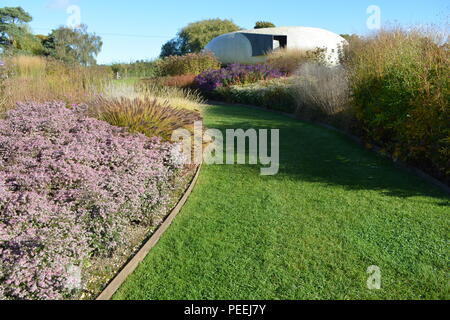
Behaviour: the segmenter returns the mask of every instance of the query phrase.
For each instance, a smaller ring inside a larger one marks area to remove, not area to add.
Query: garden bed
[[[91,277],[84,291],[79,298],[83,300],[91,300],[96,298],[100,294],[107,284],[111,282],[126,265],[138,254],[146,242],[153,237],[172,210],[168,210],[157,217],[154,225],[150,229],[142,226],[134,226],[129,228],[130,240],[128,244],[119,249],[113,257],[101,259],[96,259],[88,269],[87,272]],[[192,182],[196,172],[196,167],[187,167],[180,173],[175,182],[175,186],[170,198],[169,208],[174,208],[179,202]]]
[[[9,112],[0,123],[0,299],[93,299],[142,243],[145,238],[161,223],[184,191],[195,170],[182,166],[181,155],[175,151],[172,144],[156,138],[150,139],[141,134],[130,134],[126,130],[86,116],[83,108],[79,106],[67,107],[64,103],[24,103]]]

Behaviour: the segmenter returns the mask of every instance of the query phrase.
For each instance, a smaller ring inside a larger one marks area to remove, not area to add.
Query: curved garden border
[[[185,204],[193,190],[197,182],[201,169],[202,165],[198,165],[196,172],[184,194],[164,221],[147,241],[142,247],[128,262],[107,286],[97,298],[96,300],[110,300],[119,288],[145,258],[153,247],[156,245],[161,237],[172,223]]]
[[[235,103],[230,103],[221,101],[213,100],[208,100],[207,103],[211,105],[227,105],[238,106],[255,109],[262,110],[274,113],[283,115],[296,120],[301,121],[323,127],[343,134],[358,144],[364,147],[366,145],[362,139],[345,131],[324,123],[300,119],[293,114],[288,113],[270,109],[263,107],[252,105],[243,104]],[[406,163],[399,160],[394,160],[391,156],[387,155],[381,153],[381,147],[377,146],[373,146],[371,150],[382,156],[387,157],[393,162],[395,166],[404,170],[408,171],[425,180],[439,189],[448,194],[450,194],[450,186],[447,185],[439,180],[419,169]]]

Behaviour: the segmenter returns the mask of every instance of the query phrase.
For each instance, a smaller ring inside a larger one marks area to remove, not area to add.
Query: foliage
[[[443,177],[448,179],[450,175],[450,93],[449,89],[450,57],[448,41],[435,39],[437,32],[432,35],[426,31],[416,30],[405,31],[401,29],[383,30],[370,37],[351,43],[342,62],[350,69],[350,83],[353,94],[353,105],[356,116],[360,122],[366,138],[382,146],[396,158],[412,162],[433,173],[440,173]]]
[[[162,80],[162,84],[165,86],[183,88],[190,88],[194,87],[195,76],[193,75],[182,75],[180,76],[175,76],[164,78]]]
[[[101,91],[106,82],[110,81],[112,73],[109,67],[98,66],[86,67],[77,64],[73,65],[68,65],[60,61],[41,57],[23,56],[14,56],[5,59],[6,67],[4,67],[8,76],[3,82],[3,86],[0,86],[0,96],[4,98],[0,100],[0,111],[14,107],[17,102],[33,101],[38,102],[43,102],[61,100],[69,104],[76,103],[84,103],[90,100],[92,96]]]
[[[20,7],[6,7],[0,9],[0,47],[8,54],[26,54],[50,56],[61,60],[68,63],[79,63],[85,65],[92,65],[96,64],[96,57],[101,50],[102,46],[102,42],[100,37],[93,34],[88,34],[86,25],[82,25],[77,29],[62,27],[52,31],[48,36],[44,35],[34,35],[29,31],[28,23],[32,21],[32,17]]]
[[[102,89],[102,93],[105,97],[114,99],[124,97],[131,99],[147,99],[152,100],[156,99],[161,104],[167,104],[174,108],[185,109],[194,111],[198,111],[202,106],[204,102],[203,99],[197,91],[181,88],[164,86],[151,80],[144,79],[133,84],[121,81],[114,81],[108,84]]]
[[[183,40],[178,37],[177,37],[170,40],[163,45],[161,49],[160,58],[163,58],[171,56],[179,56],[183,55],[187,53],[183,47]]]
[[[347,73],[345,69],[341,66],[333,67],[329,67],[324,65],[309,63],[304,63],[297,72],[296,84],[293,88],[298,106],[297,112],[300,113],[305,109],[314,109],[326,115],[335,115],[347,109],[349,105],[350,94]]]
[[[142,99],[138,98],[132,99],[124,97],[112,99],[100,96],[90,104],[90,112],[94,117],[107,122],[112,125],[126,128],[131,132],[144,134],[149,137],[161,137],[166,140],[170,140],[173,132],[178,129],[193,126],[194,122],[201,119],[198,113],[183,109],[173,108],[165,104],[158,103],[159,100],[146,98]]]
[[[15,55],[5,59],[6,63],[5,67],[8,71],[11,76],[24,77],[34,77],[39,76],[46,73],[46,69],[49,62],[45,59],[41,57],[25,55]]]
[[[0,119],[6,110],[6,98],[4,95],[4,82],[8,77],[8,71],[6,67],[6,65],[4,61],[0,60]]]
[[[161,77],[169,76],[188,75],[196,75],[201,73],[207,70],[220,68],[220,63],[217,59],[212,53],[208,52],[204,52],[200,53],[193,53],[182,56],[170,56],[160,60],[156,61],[155,66],[156,70],[156,74]]]
[[[307,62],[320,63],[324,63],[326,58],[326,50],[318,48],[318,49],[310,51],[306,51],[301,49],[297,49],[281,48],[283,49],[275,50],[268,54],[267,60],[267,64],[284,72],[291,75],[295,73],[301,65]]]
[[[254,29],[272,28],[274,28],[277,26],[271,22],[265,21],[259,21],[257,22],[256,23]]]
[[[119,76],[120,78],[139,77],[152,77],[156,76],[156,65],[155,61],[149,61],[142,60],[129,63],[115,63],[111,65],[112,70],[115,76]]]
[[[360,36],[356,34],[341,34],[340,36],[345,39],[348,43],[352,43],[357,41],[361,41],[362,40],[361,36]]]
[[[103,43],[100,37],[94,34],[88,33],[86,25],[82,25],[77,29],[73,29],[65,27],[61,27],[52,31],[46,39],[44,39],[43,44],[45,50],[45,54],[68,63],[79,63],[86,66],[96,64],[96,57],[101,50]]]
[[[165,206],[168,200],[168,190],[178,167],[172,155],[172,146],[157,139],[151,140],[142,135],[132,135],[101,121],[85,117],[78,107],[71,110],[65,107],[65,103],[25,103],[8,112],[7,120],[0,120],[0,290],[6,299],[61,299],[73,293],[67,289],[71,276],[69,272],[71,266],[84,267],[93,256],[109,256],[122,244],[128,241],[127,228],[133,224],[151,225],[154,217],[166,210]]]
[[[221,87],[211,92],[207,93],[207,96],[213,99],[232,103],[245,104],[263,107],[273,110],[289,113],[295,113],[296,109],[296,100],[293,94],[293,81],[290,79],[273,79],[275,80],[261,81],[256,83],[244,85],[237,85],[226,87]]]
[[[255,65],[231,64],[224,68],[217,70],[209,70],[202,73],[196,77],[195,82],[200,89],[206,91],[211,91],[223,86],[226,87],[232,85],[254,83],[261,80],[266,80],[284,77],[283,73],[277,69],[273,68],[268,65],[261,64]]]
[[[27,46],[26,42],[30,42],[30,38],[32,37],[27,28],[27,23],[31,22],[32,18],[30,14],[25,11],[20,7],[5,7],[0,9],[0,47],[6,50],[20,50]]]
[[[140,80],[144,83],[153,84],[157,86],[162,86],[182,88],[186,89],[193,88],[194,88],[195,82],[195,75],[182,75],[178,76],[174,76],[154,78],[144,79]]]
[[[204,48],[211,40],[220,35],[240,30],[241,29],[230,20],[212,19],[208,19],[189,24],[181,30],[175,38],[163,45],[161,53],[161,58],[162,58],[174,55],[183,55],[189,53],[197,53],[203,50]]]

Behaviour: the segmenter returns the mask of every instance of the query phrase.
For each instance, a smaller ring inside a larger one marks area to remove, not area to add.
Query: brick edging
[[[96,299],[97,300],[110,300],[116,292],[130,275],[131,275],[138,266],[145,258],[153,247],[157,244],[161,237],[172,223],[175,218],[181,210],[192,192],[197,182],[201,169],[202,165],[198,165],[196,172],[189,185],[185,193],[171,212],[164,221],[147,241],[142,247],[114,278]]]

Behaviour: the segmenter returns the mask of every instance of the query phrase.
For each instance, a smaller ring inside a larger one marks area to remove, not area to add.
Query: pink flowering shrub
[[[45,104],[28,103],[19,105],[16,109],[9,111],[5,120],[0,120],[0,298],[13,299],[60,299],[71,296],[69,268],[76,266],[82,267],[91,256],[110,256],[118,246],[127,241],[126,227],[136,224],[150,225],[155,216],[167,209],[168,191],[179,167],[172,151],[172,145],[156,139],[149,139],[142,135],[133,135],[99,120],[86,117],[78,108],[67,109],[64,103],[49,103]]]

